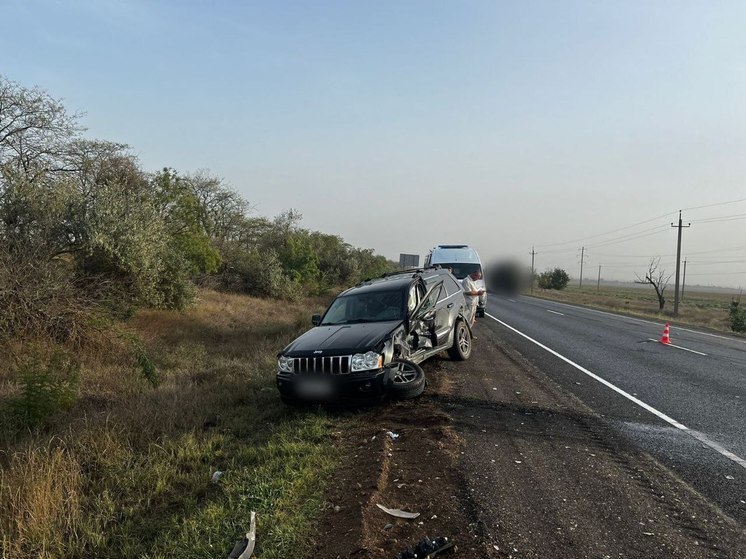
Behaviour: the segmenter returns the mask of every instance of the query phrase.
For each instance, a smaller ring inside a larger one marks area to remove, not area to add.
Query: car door
[[[442,280],[437,280],[433,283],[428,285],[428,289],[421,301],[412,314],[410,324],[410,331],[416,333],[418,336],[427,338],[430,342],[430,347],[436,347],[440,345],[441,335],[441,331],[444,323],[448,320],[447,316],[448,312],[444,303],[444,295],[445,291]]]
[[[446,343],[456,321],[464,306],[464,299],[462,287],[452,276],[449,275],[443,279],[445,297],[440,304],[444,309],[442,322],[443,338],[438,340],[441,343]]]

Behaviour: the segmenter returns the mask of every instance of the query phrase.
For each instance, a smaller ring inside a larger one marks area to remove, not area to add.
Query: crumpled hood
[[[344,355],[365,352],[373,349],[393,330],[403,322],[399,320],[390,321],[314,327],[296,339],[283,349],[282,354],[289,357],[307,356]]]

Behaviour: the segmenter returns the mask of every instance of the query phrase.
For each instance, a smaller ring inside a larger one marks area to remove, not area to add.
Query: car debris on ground
[[[253,553],[256,541],[256,516],[254,511],[252,510],[250,520],[250,528],[242,540],[238,541],[229,555],[227,559],[249,559]]]
[[[432,540],[426,537],[413,547],[402,552],[397,555],[395,559],[417,559],[422,558],[426,559],[431,558],[444,551],[454,547],[454,543],[450,541],[447,537],[439,537]]]
[[[377,507],[386,513],[390,515],[398,518],[407,519],[414,519],[420,516],[420,513],[416,512],[416,513],[404,511],[400,509],[391,509],[384,506],[380,504],[377,504]]]

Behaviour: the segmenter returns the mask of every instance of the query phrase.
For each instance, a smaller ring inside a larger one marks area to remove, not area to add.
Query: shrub
[[[59,410],[71,407],[77,399],[79,382],[79,365],[72,360],[69,356],[61,352],[56,352],[50,358],[45,360],[37,354],[19,366],[18,375],[22,389],[19,397],[11,401],[11,408],[23,424],[30,425],[38,424]]]
[[[736,332],[746,332],[746,308],[739,308],[739,301],[732,301],[729,310],[729,314],[731,329]]]
[[[560,290],[565,288],[569,282],[569,276],[562,268],[554,268],[553,270],[549,270],[544,272],[538,276],[538,287],[542,289],[551,289]]]

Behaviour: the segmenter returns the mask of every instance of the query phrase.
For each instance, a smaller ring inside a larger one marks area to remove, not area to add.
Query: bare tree
[[[664,310],[665,301],[664,292],[672,275],[672,274],[666,275],[665,270],[659,269],[660,265],[660,257],[650,260],[649,266],[644,278],[642,278],[636,274],[637,279],[634,283],[643,284],[648,284],[652,285],[657,295],[659,306],[659,311]]]

